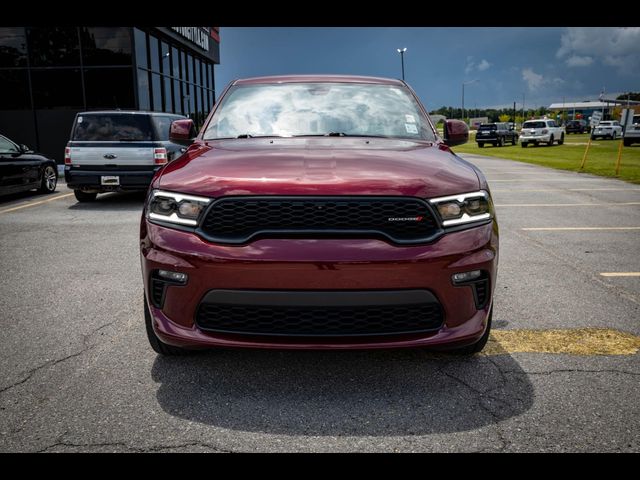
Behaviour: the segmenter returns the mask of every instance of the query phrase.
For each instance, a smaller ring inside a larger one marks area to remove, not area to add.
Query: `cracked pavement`
[[[148,346],[144,328],[137,235],[143,194],[101,195],[95,204],[77,204],[72,196],[0,215],[0,254],[4,271],[0,281],[0,452],[443,452],[636,452],[640,450],[640,355],[576,355],[541,353],[510,353],[465,358],[416,350],[325,352],[219,350],[175,358],[157,357]],[[615,180],[559,171],[500,159],[467,155],[488,177],[497,206],[501,238],[501,254],[495,298],[494,323],[495,330],[528,329],[609,328],[640,335],[640,277],[600,277],[599,272],[640,271],[639,231],[523,231],[528,227],[597,226],[640,226],[640,207],[615,205],[563,208],[499,207],[540,203],[616,203],[640,201],[640,187]],[[0,199],[0,210],[34,199],[22,193]],[[57,191],[67,193],[64,184]]]

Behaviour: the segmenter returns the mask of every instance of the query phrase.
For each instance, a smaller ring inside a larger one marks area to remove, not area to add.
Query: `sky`
[[[613,27],[520,27],[516,28],[498,27],[407,27],[397,28],[375,27],[273,27],[257,28],[221,27],[220,63],[215,69],[217,96],[232,79],[266,75],[329,73],[379,76],[401,78],[401,59],[397,49],[405,47],[405,80],[416,92],[427,109],[434,110],[443,106],[461,107],[463,82],[465,109],[512,107],[514,100],[518,109],[522,109],[523,97],[526,108],[546,106],[556,102],[596,100],[604,89],[604,98],[612,98],[625,91],[640,91],[640,27],[617,28]]]

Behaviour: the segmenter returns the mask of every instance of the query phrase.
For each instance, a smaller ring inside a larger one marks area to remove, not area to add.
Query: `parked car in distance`
[[[57,168],[55,161],[31,150],[25,145],[18,145],[4,135],[0,135],[0,195],[9,194],[36,189],[41,193],[48,194],[53,193],[56,189],[58,177]]]
[[[640,143],[640,113],[633,116],[632,124],[626,129],[624,133],[623,140],[624,146],[629,146],[635,143]]]
[[[564,136],[565,134],[564,127],[558,126],[554,120],[546,119],[536,119],[534,120],[529,120],[524,122],[520,135],[521,147],[526,148],[530,143],[537,147],[541,143],[545,143],[549,146],[552,146],[555,141],[561,146],[564,142]]]
[[[480,125],[476,134],[476,142],[481,149],[485,144],[490,143],[495,147],[500,146],[500,147],[504,146],[506,142],[516,145],[518,141],[518,133],[508,123],[502,122],[496,123],[484,123]]]
[[[236,80],[227,87],[193,144],[181,158],[164,166],[154,178],[141,216],[140,245],[146,328],[150,345],[158,354],[184,354],[189,348],[228,347],[295,349],[352,349],[417,347],[454,348],[467,355],[483,349],[489,335],[498,257],[498,228],[487,179],[477,167],[455,155],[449,147],[468,142],[468,126],[460,120],[446,120],[442,138],[415,94],[403,81],[383,78],[333,75],[294,75]],[[173,122],[171,135],[183,140],[191,120]]]
[[[571,133],[582,134],[590,131],[590,128],[588,124],[585,120],[571,120],[566,123],[565,127],[565,131],[567,134]]]
[[[591,139],[604,138],[608,138],[614,140],[617,138],[622,136],[623,131],[622,127],[618,121],[600,121],[599,124],[594,127],[591,133]]]
[[[104,111],[82,112],[76,115],[69,140],[65,149],[65,178],[68,187],[72,188],[78,202],[94,201],[99,193],[129,190],[146,190],[155,172],[163,165],[181,156],[190,142],[177,142],[169,139],[170,124],[175,120],[184,119],[184,116],[166,113],[116,110],[117,111]],[[195,138],[195,129],[189,134]]]

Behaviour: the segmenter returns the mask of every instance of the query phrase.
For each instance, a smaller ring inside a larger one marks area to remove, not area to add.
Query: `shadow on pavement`
[[[78,202],[68,207],[71,210],[84,210],[91,211],[112,210],[141,211],[146,197],[146,191],[137,191],[133,192],[116,192],[103,194],[99,194],[94,202]]]
[[[174,416],[227,429],[280,434],[376,436],[411,435],[466,431],[492,424],[523,413],[531,407],[534,394],[533,387],[517,363],[508,355],[461,357],[415,350],[325,352],[238,350],[220,350],[178,358],[157,357],[152,368],[152,378],[160,384],[157,393],[158,402],[165,411]]]

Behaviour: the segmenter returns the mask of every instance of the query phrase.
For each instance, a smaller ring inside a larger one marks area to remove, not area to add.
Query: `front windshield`
[[[242,138],[266,136],[320,136],[324,135],[345,136],[372,136],[406,138],[435,141],[435,135],[414,98],[406,88],[392,85],[333,83],[286,83],[245,85],[233,87],[225,96],[203,135],[205,140],[224,138]]]

